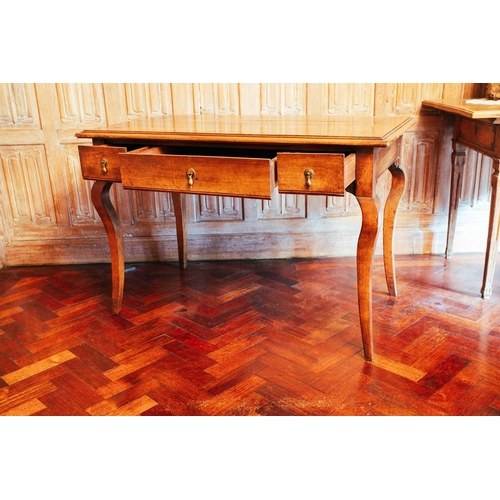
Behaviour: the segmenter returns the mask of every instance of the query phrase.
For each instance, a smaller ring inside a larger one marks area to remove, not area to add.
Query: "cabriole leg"
[[[357,252],[358,301],[364,356],[367,361],[372,361],[373,355],[373,336],[372,313],[372,271],[374,252],[378,233],[379,207],[379,201],[377,197],[362,197],[356,196],[362,210],[362,225],[358,241]]]
[[[383,243],[383,247],[385,274],[389,295],[393,296],[397,295],[393,247],[393,238],[396,215],[399,203],[403,193],[405,184],[405,179],[403,171],[394,163],[389,169],[392,175],[392,180],[391,189],[388,196],[384,210]]]
[[[110,200],[109,193],[111,187],[113,183],[105,181],[96,181],[92,187],[91,193],[92,201],[102,221],[106,231],[110,250],[112,275],[112,306],[111,313],[118,314],[121,309],[123,296],[124,282],[124,259],[122,229],[116,212]]]

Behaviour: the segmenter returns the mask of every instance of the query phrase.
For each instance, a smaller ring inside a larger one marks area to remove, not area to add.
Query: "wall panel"
[[[34,86],[33,84],[11,83],[0,83],[0,124],[3,130],[22,129],[40,129],[41,127],[38,112]]]

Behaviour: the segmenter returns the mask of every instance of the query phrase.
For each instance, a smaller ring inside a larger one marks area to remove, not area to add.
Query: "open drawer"
[[[194,154],[173,154],[168,147],[147,147],[119,154],[122,183],[125,188],[227,196],[270,199],[276,184],[276,158],[261,157],[257,158],[245,156],[246,152],[235,149],[228,156],[226,151],[212,150]]]
[[[293,193],[327,195],[344,195],[346,187],[355,180],[355,154],[323,153],[313,153],[299,152],[288,153],[277,153],[279,193]]]

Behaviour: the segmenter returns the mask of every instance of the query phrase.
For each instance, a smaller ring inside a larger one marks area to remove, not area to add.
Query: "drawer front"
[[[494,125],[476,120],[461,118],[459,123],[458,140],[461,143],[465,145],[477,146],[485,149],[491,152],[494,148],[495,138],[495,133],[496,129]]]
[[[176,155],[158,153],[158,148],[146,148],[141,150],[120,154],[120,159],[122,182],[125,188],[227,196],[270,199],[275,186],[275,160],[266,158],[222,157],[216,156]]]
[[[126,148],[122,147],[96,146],[79,145],[78,147],[82,172],[84,179],[97,180],[120,181],[121,179],[119,162],[118,157],[119,153],[126,152]]]
[[[277,157],[278,179],[278,188],[280,193],[293,193],[327,195],[344,195],[346,187],[355,180],[355,154],[346,155],[342,154],[290,153],[278,153]]]

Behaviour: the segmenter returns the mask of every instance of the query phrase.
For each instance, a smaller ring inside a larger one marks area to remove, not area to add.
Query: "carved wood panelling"
[[[157,223],[174,222],[174,214],[173,203],[171,195],[168,193],[149,191],[134,191],[132,193],[133,221],[139,223]]]
[[[3,197],[5,198],[9,213],[9,218],[13,226],[22,225],[56,225],[55,212],[52,191],[48,174],[48,170],[43,146],[32,145],[34,146],[8,146],[0,147],[0,155],[2,170]]]
[[[424,83],[419,84],[415,83],[391,83],[387,84],[377,84],[375,87],[375,114],[380,116],[389,115],[415,115],[419,113],[422,100],[440,99],[449,96],[455,95],[464,91],[462,84]]]
[[[305,85],[297,83],[278,84],[276,83],[270,83],[261,85],[261,101],[262,105],[261,114],[266,115],[306,115],[306,100]]]
[[[91,182],[83,179],[80,166],[77,145],[62,145],[61,151],[67,178],[69,197],[69,203],[71,215],[71,221],[72,225],[76,225],[88,223],[96,223],[99,218],[93,206],[91,198]]]
[[[33,84],[13,83],[0,83],[0,126],[3,128],[15,127],[18,129],[36,129],[40,128],[40,123],[35,93]]]
[[[322,217],[333,217],[349,215],[358,215],[360,212],[360,208],[358,203],[353,195],[346,193],[345,197],[337,197],[329,196],[325,197],[324,208],[324,212],[322,212]]]
[[[194,97],[195,95],[194,84],[186,83],[172,83],[171,87],[173,107],[172,112],[175,115],[186,114],[191,115],[196,114],[200,111]]]
[[[264,200],[261,202],[260,215],[260,219],[276,219],[305,218],[306,214],[305,195],[280,194],[276,188],[272,194],[271,200]]]
[[[200,195],[195,197],[196,211],[195,210],[196,221],[200,222],[226,220],[243,220],[244,216],[243,205],[243,201],[241,198],[225,197]]]
[[[437,149],[436,145],[438,138],[438,132],[432,133],[425,131],[421,133],[408,133],[403,136],[402,157],[401,164],[404,170],[406,182],[401,205],[408,209],[410,209],[425,213],[432,213],[434,204],[434,195],[437,167]]]
[[[307,115],[362,115],[369,116],[373,115],[374,105],[374,84],[369,84],[363,83],[357,84],[344,83],[346,84],[307,84]]]
[[[5,266],[4,256],[5,252],[5,248],[9,241],[9,235],[7,233],[6,223],[7,219],[6,210],[5,212],[4,203],[0,202],[0,269],[4,268]],[[4,197],[1,183],[1,175],[0,178],[0,196]]]
[[[472,207],[478,204],[490,203],[491,185],[492,163],[491,159],[470,149],[467,149],[466,156],[466,160],[464,168],[464,176],[460,198],[460,203]]]
[[[75,132],[84,128],[153,116],[188,114],[311,115],[333,116],[352,115],[375,116],[406,114],[420,116],[415,129],[405,134],[401,162],[405,170],[407,182],[401,205],[403,223],[418,235],[427,230],[433,216],[445,221],[450,171],[449,145],[444,145],[445,121],[438,114],[422,117],[420,102],[424,99],[481,97],[484,93],[484,84],[442,83],[133,83],[16,84],[0,83],[0,216],[0,254],[8,255],[7,265],[27,248],[20,261],[24,264],[35,257],[42,264],[47,252],[36,252],[37,245],[62,238],[79,238],[80,248],[85,248],[87,238],[104,238],[101,248],[107,248],[101,222],[90,201],[90,182],[82,180],[77,154]],[[307,225],[307,231],[324,231],[333,224],[351,232],[354,240],[359,230],[359,205],[351,194],[341,197],[282,195],[275,191],[270,201],[190,195],[188,203],[188,222],[197,228],[189,234],[194,241],[209,233],[215,242],[219,234],[230,234],[242,241],[241,234],[267,234],[284,221],[289,245]],[[165,193],[130,191],[115,185],[111,193],[130,248],[139,248],[140,243],[129,244],[137,238],[153,240],[158,237],[175,238],[175,226],[171,196]],[[490,160],[468,151],[461,201],[461,210],[477,204],[487,206],[490,194]],[[390,175],[383,175],[376,188],[382,203],[390,187]],[[88,258],[84,249],[83,255],[68,257],[73,262]],[[289,256],[290,252],[276,248],[277,254]],[[313,256],[319,248],[307,247]],[[245,250],[240,249],[239,257],[245,257]],[[91,250],[89,256],[103,253]],[[277,244],[284,245],[284,239],[277,239]]]
[[[336,115],[340,115],[344,114],[351,115],[371,115],[373,112],[373,84],[328,84],[328,101],[327,114]]]
[[[152,84],[138,83],[124,84],[125,89],[127,118],[131,119],[167,115],[172,114],[172,97],[171,84],[163,83]]]
[[[59,106],[60,128],[77,128],[91,126],[101,126],[106,124],[106,117],[102,85],[87,83],[83,84],[75,83],[66,83],[62,84],[56,84],[57,101]]]
[[[229,83],[215,84],[202,83],[197,85],[197,95],[199,114],[206,114],[229,115],[239,114],[239,98],[238,85]]]

